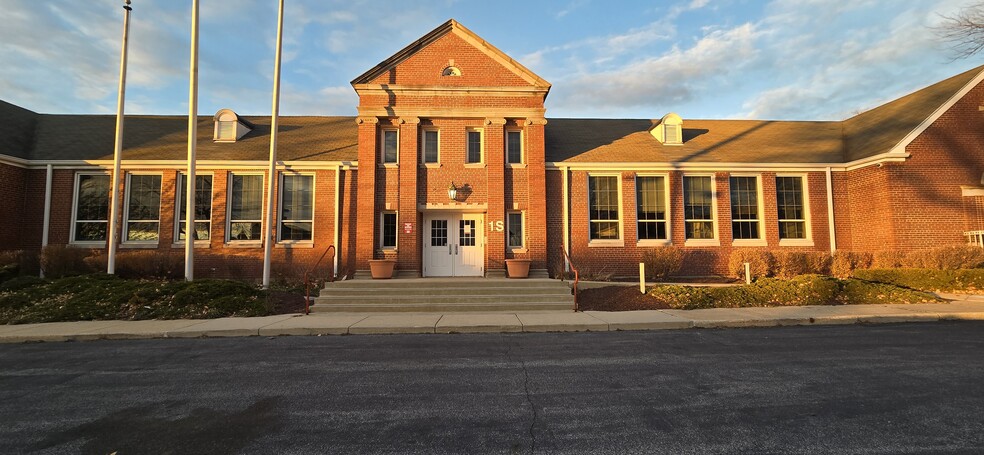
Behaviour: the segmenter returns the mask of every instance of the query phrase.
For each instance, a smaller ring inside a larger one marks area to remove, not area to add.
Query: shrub
[[[902,267],[905,262],[905,254],[896,250],[883,250],[874,253],[871,263],[871,268],[885,269],[886,268],[897,268]]]
[[[831,262],[830,271],[833,276],[840,278],[846,278],[851,276],[855,270],[869,268],[872,263],[872,256],[870,253],[843,251],[837,251],[833,257]]]
[[[44,271],[46,277],[53,278],[57,278],[80,275],[96,271],[85,263],[85,258],[90,255],[91,250],[63,245],[48,245],[42,249],[40,260],[41,269]]]
[[[829,272],[831,259],[829,254],[816,252],[781,251],[774,254],[775,260],[775,276],[782,278],[791,278],[799,275],[810,274],[825,274]]]
[[[146,279],[154,278],[165,279],[174,279],[184,276],[184,253],[174,253],[169,251],[149,250],[139,250],[137,251],[126,251],[117,253],[115,265],[115,274],[121,278]],[[94,271],[105,271],[107,267],[108,254],[100,252],[84,259],[87,266]]]
[[[912,251],[905,255],[904,266],[908,268],[922,268],[948,270],[977,268],[984,264],[984,248],[967,245],[956,245],[930,249]]]
[[[860,270],[855,273],[855,277],[867,281],[889,284],[924,291],[941,291],[945,292],[954,291],[968,292],[984,290],[984,269],[969,269],[947,270],[925,269],[873,269],[869,270]]]
[[[750,263],[750,274],[752,279],[769,276],[772,272],[774,265],[774,258],[770,252],[765,250],[757,250],[733,249],[729,259],[729,271],[731,276],[744,279],[744,262]]]
[[[930,293],[908,289],[889,284],[865,281],[857,279],[848,279],[843,282],[840,293],[837,297],[838,303],[845,304],[908,304],[934,302],[939,300],[936,296]]]
[[[35,274],[39,273],[38,257],[36,252],[20,250],[8,250],[4,251],[0,251],[0,282],[8,280],[20,275]]]
[[[672,246],[663,246],[650,249],[645,249],[642,254],[642,261],[645,265],[647,275],[656,281],[660,281],[680,270],[683,260],[683,252],[679,248]]]
[[[0,283],[0,292],[4,292],[17,291],[45,283],[47,281],[37,276],[28,275],[20,276],[1,282]]]

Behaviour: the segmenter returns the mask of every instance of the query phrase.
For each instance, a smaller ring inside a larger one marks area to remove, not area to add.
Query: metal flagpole
[[[193,0],[191,42],[189,104],[188,133],[188,140],[185,205],[186,216],[185,221],[185,278],[188,282],[193,280],[194,270],[194,246],[196,234],[195,221],[196,157],[198,93],[198,56],[199,0]]]
[[[124,0],[124,18],[118,96],[115,143],[114,150],[114,166],[112,176],[112,186],[110,216],[108,227],[108,247],[107,274],[115,274],[115,258],[117,250],[117,208],[119,204],[118,198],[121,167],[121,158],[124,116],[125,81],[127,61],[129,21],[131,9],[129,0]]]
[[[272,226],[274,203],[273,205],[276,164],[280,87],[281,61],[282,37],[284,6],[284,0],[280,0],[279,4],[277,38],[275,60],[271,128],[270,154],[267,181],[267,198],[264,228],[264,256],[262,285],[264,289],[269,287],[271,270],[272,243],[273,239]]]

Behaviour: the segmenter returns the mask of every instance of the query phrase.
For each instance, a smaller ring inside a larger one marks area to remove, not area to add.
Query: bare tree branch
[[[953,60],[964,59],[975,55],[984,50],[984,1],[963,7],[959,12],[951,16],[942,15],[943,23],[933,29],[940,39],[949,43],[953,54]]]

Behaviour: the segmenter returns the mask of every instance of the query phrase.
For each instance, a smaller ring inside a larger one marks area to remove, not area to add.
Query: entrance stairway
[[[506,312],[529,311],[573,311],[573,297],[567,283],[550,279],[444,278],[420,278],[414,279],[371,280],[351,280],[329,283],[314,300],[311,312]]]

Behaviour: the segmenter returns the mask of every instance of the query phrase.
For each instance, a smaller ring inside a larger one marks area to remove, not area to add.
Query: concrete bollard
[[[642,262],[639,263],[640,288],[640,292],[644,294],[645,294],[646,290],[645,289],[645,264]]]
[[[748,262],[744,262],[744,271],[746,285],[751,283],[750,268],[750,263]]]

